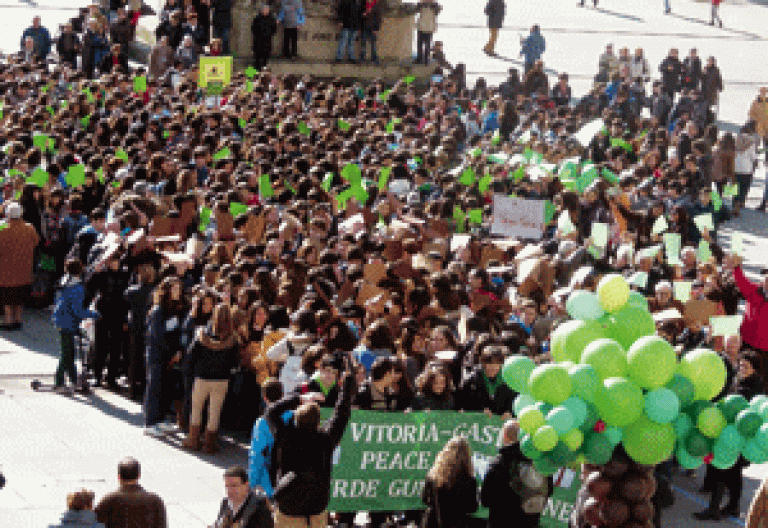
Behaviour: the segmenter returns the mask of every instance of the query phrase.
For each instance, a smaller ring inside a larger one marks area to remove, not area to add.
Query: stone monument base
[[[428,79],[436,66],[432,65],[413,64],[409,62],[389,61],[383,61],[378,65],[367,63],[350,64],[345,62],[337,63],[332,61],[300,58],[295,60],[271,59],[268,63],[268,69],[273,73],[279,75],[291,74],[300,77],[306,75],[321,79],[357,79],[370,81],[376,79],[381,79],[387,81],[395,81],[407,76],[413,76],[420,80]],[[241,70],[250,65],[250,59],[243,57],[238,57],[234,59],[236,69]]]

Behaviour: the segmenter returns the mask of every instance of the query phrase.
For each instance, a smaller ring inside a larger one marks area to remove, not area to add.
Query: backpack
[[[531,462],[527,461],[519,461],[510,467],[509,483],[510,487],[520,498],[522,510],[527,514],[538,514],[543,511],[547,501],[548,495],[548,483],[546,477],[537,471]]]

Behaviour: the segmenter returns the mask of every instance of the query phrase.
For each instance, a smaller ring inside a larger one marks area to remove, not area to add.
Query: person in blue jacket
[[[60,335],[61,356],[55,376],[54,388],[60,389],[64,387],[66,373],[73,385],[77,383],[77,375],[75,363],[75,336],[79,330],[80,324],[84,319],[93,318],[98,318],[98,313],[88,310],[84,306],[85,289],[81,277],[83,269],[81,261],[75,259],[69,259],[65,264],[65,274],[62,278],[57,292],[52,315],[52,322],[59,329]]]
[[[32,37],[34,44],[34,48],[35,54],[43,59],[47,57],[50,52],[52,44],[50,33],[47,28],[41,25],[41,20],[40,16],[35,16],[32,21],[32,25],[24,30],[21,39],[21,48],[23,51],[25,41],[27,37]]]
[[[274,492],[273,485],[275,472],[272,461],[274,437],[265,416],[261,416],[255,423],[253,427],[249,458],[248,473],[250,486],[254,489],[261,488],[269,499],[273,498]],[[283,396],[282,384],[275,378],[268,378],[262,388],[265,408],[280,400]],[[288,423],[293,415],[293,411],[287,411],[283,416],[284,422]]]
[[[545,38],[541,35],[539,25],[534,25],[531,29],[529,36],[525,38],[521,38],[521,53],[524,57],[524,70],[526,74],[529,71],[541,57],[545,50]]]

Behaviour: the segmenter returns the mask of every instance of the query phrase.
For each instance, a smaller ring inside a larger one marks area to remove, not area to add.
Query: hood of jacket
[[[97,524],[97,520],[95,512],[91,510],[84,510],[78,511],[68,510],[61,516],[61,525],[66,526],[70,524],[75,525],[84,525],[88,526],[92,525],[97,526],[102,526],[101,524]]]
[[[233,332],[224,337],[213,336],[208,328],[198,328],[196,338],[206,348],[213,350],[222,350],[233,347],[237,344],[237,338],[235,333]]]

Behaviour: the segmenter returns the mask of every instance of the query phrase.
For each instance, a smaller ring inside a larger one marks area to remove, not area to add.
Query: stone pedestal
[[[333,16],[334,9],[332,4],[310,1],[305,5],[306,15],[306,23],[299,29],[298,46],[299,62],[329,62],[334,60],[341,28]],[[385,9],[381,28],[377,36],[377,52],[382,63],[390,63],[403,64],[410,61],[412,57],[415,16],[413,4],[395,4],[389,3]],[[256,16],[259,4],[250,0],[239,0],[233,8],[233,26],[231,40],[232,49],[236,64],[240,66],[250,64],[252,59],[252,38],[250,28],[252,20]],[[278,33],[273,40],[273,57],[279,57],[282,53],[282,28],[278,27]],[[276,13],[280,8],[276,6],[272,9]],[[355,50],[359,50],[358,43]]]

